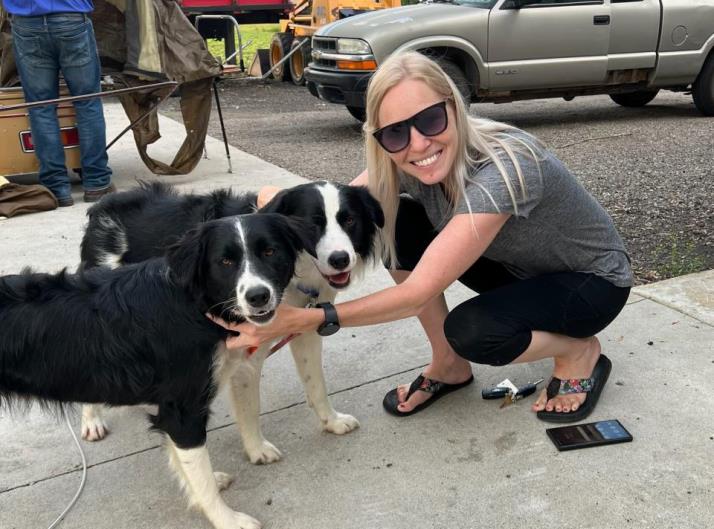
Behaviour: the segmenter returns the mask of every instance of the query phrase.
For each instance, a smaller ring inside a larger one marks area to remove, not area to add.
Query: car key
[[[486,388],[482,389],[482,399],[494,400],[503,398],[509,394],[512,393],[519,398],[525,397],[534,393],[539,383],[543,382],[543,379],[539,379],[538,381],[524,385],[524,386],[516,388],[518,390],[514,392],[512,388],[505,384],[505,382],[491,388]]]

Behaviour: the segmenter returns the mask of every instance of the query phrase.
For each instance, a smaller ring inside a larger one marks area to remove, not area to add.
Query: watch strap
[[[315,305],[318,308],[322,308],[325,314],[325,320],[323,324],[338,324],[339,326],[339,321],[337,311],[333,304],[329,302],[322,302]]]
[[[324,302],[315,306],[323,309],[325,318],[323,322],[317,327],[317,333],[321,336],[329,336],[337,332],[340,328],[337,312],[332,303]]]

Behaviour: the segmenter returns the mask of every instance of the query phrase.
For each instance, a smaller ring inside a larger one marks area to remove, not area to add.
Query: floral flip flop
[[[594,409],[604,386],[609,376],[612,366],[611,362],[606,356],[601,354],[594,368],[590,378],[563,380],[553,377],[547,387],[546,392],[548,401],[558,395],[581,393],[587,393],[587,398],[576,411],[568,412],[562,412],[541,410],[536,414],[539,419],[549,422],[564,423],[576,422],[585,419]]]
[[[396,416],[406,416],[411,415],[426,408],[445,395],[462,388],[472,383],[474,380],[473,374],[464,382],[457,384],[450,384],[433,380],[420,374],[412,383],[407,394],[407,399],[417,391],[422,391],[432,394],[430,398],[410,411],[404,412],[398,409],[399,401],[396,388],[389,391],[385,396],[383,401],[383,405],[386,411]]]

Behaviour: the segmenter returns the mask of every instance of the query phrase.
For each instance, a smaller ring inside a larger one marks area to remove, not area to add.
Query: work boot
[[[112,193],[116,192],[116,188],[113,183],[109,185],[109,186],[103,189],[99,190],[90,190],[84,192],[84,202],[90,203],[99,201],[103,196]]]

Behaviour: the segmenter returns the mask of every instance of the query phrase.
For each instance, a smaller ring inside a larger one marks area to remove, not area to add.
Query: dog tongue
[[[337,274],[329,276],[329,280],[333,283],[338,284],[343,284],[347,282],[349,280],[350,274],[349,272],[345,272],[343,273]]]

